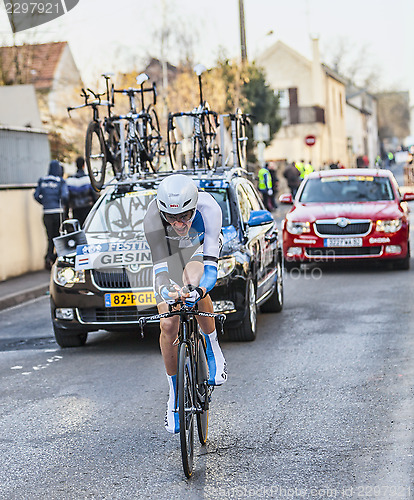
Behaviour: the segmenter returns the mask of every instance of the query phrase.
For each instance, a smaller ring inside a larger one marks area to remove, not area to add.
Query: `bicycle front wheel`
[[[178,377],[178,397],[180,432],[181,453],[184,472],[187,478],[191,477],[193,469],[194,441],[194,383],[191,365],[191,355],[188,347],[186,343],[181,343],[179,354]]]
[[[98,122],[93,121],[89,123],[86,134],[85,145],[85,159],[87,166],[88,172],[93,189],[98,192],[101,190],[105,180],[105,173],[107,160],[106,155],[105,144],[101,128]]]
[[[200,406],[204,411],[201,413],[197,413],[197,427],[199,440],[202,445],[206,444],[208,432],[209,404],[209,395],[207,383],[208,377],[208,367],[206,355],[206,348],[204,339],[200,338],[198,344],[198,355],[196,367],[197,391],[197,399],[199,400]]]
[[[247,160],[247,139],[245,121],[245,117],[242,115],[240,110],[236,110],[236,130],[237,152],[238,160],[239,164],[242,168],[246,168]]]

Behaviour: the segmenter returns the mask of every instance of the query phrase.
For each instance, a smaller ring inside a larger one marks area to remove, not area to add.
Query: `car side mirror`
[[[79,222],[78,219],[68,219],[64,221],[63,221],[59,229],[60,235],[66,235],[72,233],[77,232],[81,230],[81,227]]]
[[[414,200],[414,192],[407,192],[402,195],[401,202],[405,202],[412,201]]]
[[[279,196],[279,201],[284,204],[293,204],[293,198],[292,194],[288,193],[290,194],[283,194]]]
[[[251,211],[250,216],[248,221],[248,225],[251,227],[259,226],[265,224],[267,224],[274,221],[274,219],[272,215],[269,211],[265,210],[259,210],[255,211]]]

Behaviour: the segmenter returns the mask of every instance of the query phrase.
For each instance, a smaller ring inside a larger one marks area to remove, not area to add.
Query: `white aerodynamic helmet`
[[[161,181],[158,187],[157,194],[157,203],[158,209],[162,212],[173,215],[179,214],[196,208],[198,199],[198,190],[196,185],[192,179],[185,175],[181,174],[172,174]]]

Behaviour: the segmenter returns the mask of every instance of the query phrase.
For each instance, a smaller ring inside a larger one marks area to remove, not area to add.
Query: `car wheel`
[[[410,257],[411,259],[410,251],[410,243],[408,243],[407,249],[407,253],[405,257],[394,262],[394,268],[400,270],[406,270],[410,269]]]
[[[63,348],[74,347],[80,347],[85,345],[87,339],[88,333],[84,332],[75,334],[70,332],[70,330],[65,330],[54,325],[53,324],[54,333],[56,341],[59,346]]]
[[[275,313],[280,312],[283,308],[284,297],[283,280],[283,267],[281,263],[281,259],[279,257],[277,264],[277,276],[276,285],[274,290],[270,297],[266,301],[260,308],[261,312],[268,313]]]
[[[229,339],[235,341],[252,341],[256,339],[257,317],[256,294],[254,281],[250,277],[247,281],[246,291],[245,310],[244,318],[242,323],[239,327],[228,329],[228,335]]]
[[[286,270],[287,271],[300,270],[301,264],[300,262],[292,261],[290,261],[285,258],[284,262],[284,266]]]

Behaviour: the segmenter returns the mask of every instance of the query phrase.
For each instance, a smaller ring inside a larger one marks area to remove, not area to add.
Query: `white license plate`
[[[327,238],[325,239],[324,240],[324,246],[327,247],[362,247],[363,242],[363,238]]]

